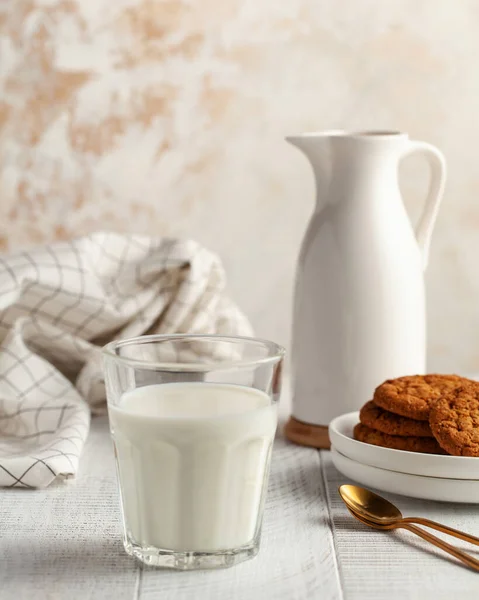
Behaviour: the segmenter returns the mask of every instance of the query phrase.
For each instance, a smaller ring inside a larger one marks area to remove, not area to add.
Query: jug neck
[[[340,189],[348,192],[359,187],[365,191],[372,186],[376,186],[379,180],[397,181],[398,162],[407,145],[408,135],[402,133],[377,131],[354,133],[348,133],[340,131],[331,131],[323,133],[302,134],[298,136],[293,136],[287,139],[307,156],[312,166],[316,178],[317,198],[326,201],[339,196],[328,193],[331,188]]]
[[[397,171],[398,161],[406,146],[408,138],[407,134],[392,132],[366,132],[359,133],[330,136],[330,144],[332,156],[332,164],[334,171],[337,167],[363,171],[366,168],[379,168],[388,170]]]

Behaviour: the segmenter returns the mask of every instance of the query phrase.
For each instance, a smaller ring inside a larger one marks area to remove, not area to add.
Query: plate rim
[[[458,480],[452,479],[422,476],[388,470],[358,462],[351,458],[344,455],[332,446],[331,451],[332,461],[335,467],[343,476],[360,484],[365,485],[386,493],[394,494],[408,498],[441,502],[456,504],[462,504],[479,505],[479,497],[476,489],[470,490],[467,492],[473,494],[476,500],[464,499],[465,489],[458,490],[457,496],[454,495],[454,491],[450,489],[450,485],[458,486]],[[427,486],[435,483],[440,486],[446,484],[449,488],[440,492],[428,491],[416,492],[391,490],[390,487],[391,482],[387,481],[383,484],[364,482],[362,475],[356,476],[346,474],[336,465],[336,460],[342,460],[350,463],[350,468],[362,468],[366,470],[366,478],[368,475],[367,470],[371,471],[370,475],[373,477],[386,473],[397,480],[391,484],[396,487],[401,484],[414,488],[414,483],[420,483]],[[479,489],[479,480],[459,480],[462,483],[461,488],[471,486]],[[447,499],[444,498],[443,495],[447,495]]]
[[[346,424],[350,426],[355,422],[359,422],[359,411],[353,411],[338,416],[330,422],[329,429],[331,442],[344,456],[362,464],[390,471],[423,477],[431,477],[461,481],[479,481],[479,461],[477,457],[468,457],[419,453],[366,444],[347,435],[340,430],[341,426]],[[460,467],[461,471],[469,468],[473,465],[476,473],[471,477],[466,475],[453,477],[437,473],[442,469],[452,469]],[[401,459],[409,463],[416,463],[419,455],[422,460],[433,464],[426,465],[426,469],[432,470],[433,474],[425,473],[423,468],[411,472],[406,469],[411,468],[408,464],[402,466],[398,464]],[[360,449],[360,460],[353,454],[353,450],[347,451],[348,447]],[[393,468],[384,467],[384,461],[393,459]],[[337,444],[334,437],[344,440],[344,444]]]
[[[414,478],[422,480],[432,480],[439,483],[446,481],[449,482],[463,482],[471,484],[477,484],[479,489],[479,479],[461,479],[446,477],[442,477],[421,475],[404,472],[401,472],[380,467],[363,463],[344,454],[334,446],[331,446],[331,450],[332,454],[338,454],[343,458],[361,466],[389,473],[395,476],[406,476],[409,478]]]

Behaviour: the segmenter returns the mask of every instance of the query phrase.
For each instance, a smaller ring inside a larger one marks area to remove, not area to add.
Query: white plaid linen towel
[[[57,477],[74,477],[77,472],[80,455],[89,430],[90,410],[101,410],[105,399],[100,349],[107,341],[150,333],[219,333],[227,335],[251,335],[251,329],[247,320],[233,303],[224,296],[225,277],[219,258],[194,242],[110,233],[97,233],[73,241],[57,243],[0,257],[0,486],[34,488],[46,487]]]

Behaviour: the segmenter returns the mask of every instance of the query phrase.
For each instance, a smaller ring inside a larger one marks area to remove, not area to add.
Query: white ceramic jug
[[[386,379],[404,375],[425,373],[426,364],[425,302],[423,272],[427,264],[430,239],[445,184],[445,163],[443,155],[434,147],[426,143],[409,140],[407,134],[392,132],[347,133],[334,131],[293,136],[286,139],[307,156],[313,168],[316,181],[317,203],[302,246],[297,271],[293,328],[293,412],[285,432],[292,441],[323,447],[329,444],[326,427],[330,420],[343,413],[359,409],[372,395],[375,387]],[[403,157],[415,152],[424,154],[429,160],[431,171],[430,187],[424,210],[414,233],[400,195],[398,184],[398,164]]]

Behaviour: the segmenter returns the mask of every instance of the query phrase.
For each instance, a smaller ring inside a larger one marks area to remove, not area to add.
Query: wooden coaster
[[[284,428],[284,435],[292,442],[301,445],[324,449],[330,449],[330,443],[327,426],[310,424],[304,423],[291,416],[290,417]]]

